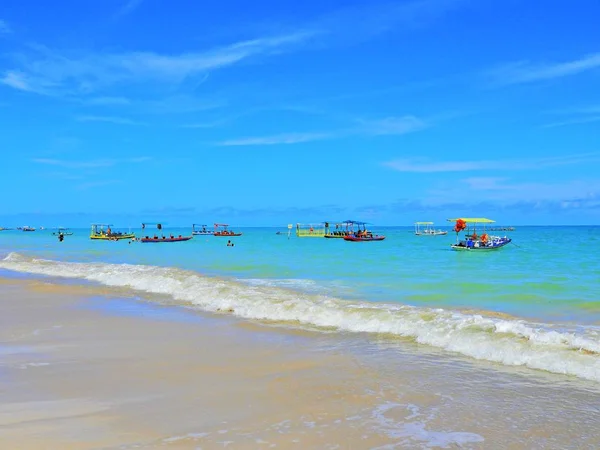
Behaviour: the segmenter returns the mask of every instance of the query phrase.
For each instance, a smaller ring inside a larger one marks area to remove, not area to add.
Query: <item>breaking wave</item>
[[[440,309],[417,307],[403,305],[348,301],[321,294],[299,292],[255,280],[249,283],[204,276],[196,272],[169,267],[123,264],[63,262],[31,258],[15,253],[11,253],[0,262],[0,268],[40,275],[88,280],[110,286],[130,288],[136,291],[170,296],[176,301],[197,306],[207,311],[229,311],[243,318],[290,322],[351,332],[383,333],[412,339],[417,342],[475,358],[513,366],[523,366],[600,382],[600,328],[591,326],[569,328],[560,326]]]

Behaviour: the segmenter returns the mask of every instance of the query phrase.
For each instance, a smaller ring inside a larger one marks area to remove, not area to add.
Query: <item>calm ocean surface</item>
[[[196,306],[208,311],[229,310],[242,317],[274,321],[292,322],[307,326],[339,331],[383,333],[476,358],[512,365],[518,365],[600,381],[600,227],[518,227],[515,231],[492,233],[513,237],[513,243],[497,251],[481,253],[452,251],[449,245],[457,239],[451,230],[447,236],[415,236],[412,227],[373,228],[374,232],[386,234],[386,241],[356,243],[333,239],[288,237],[286,228],[242,228],[243,236],[232,238],[235,247],[226,247],[228,237],[196,236],[191,241],[158,245],[124,241],[90,241],[88,229],[76,229],[61,242],[47,230],[31,232],[0,231],[0,268],[25,273],[87,280],[172,297],[174,302]],[[189,234],[190,229],[165,229],[166,233]]]

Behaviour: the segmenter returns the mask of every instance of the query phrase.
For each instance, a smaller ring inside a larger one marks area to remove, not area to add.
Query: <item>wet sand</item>
[[[5,279],[0,281],[0,448],[29,449],[151,448],[202,449],[224,448],[237,449],[284,448],[317,449],[472,448],[599,448],[600,395],[592,384],[526,370],[500,369],[492,364],[480,364],[403,343],[338,333],[327,334],[262,325],[221,315],[205,315],[192,310],[141,301],[125,291],[93,286],[61,285],[39,280]]]

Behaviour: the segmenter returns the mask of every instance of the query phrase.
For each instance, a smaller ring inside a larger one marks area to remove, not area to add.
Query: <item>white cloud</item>
[[[600,53],[594,53],[583,57],[579,59],[565,62],[534,64],[527,62],[521,62],[513,63],[498,67],[492,70],[488,74],[496,84],[504,85],[527,83],[555,79],[578,74],[595,69],[600,68]]]
[[[13,88],[45,94],[88,94],[113,85],[139,83],[161,83],[169,85],[178,84],[189,78],[198,76],[205,77],[207,71],[225,68],[255,57],[273,55],[289,50],[304,43],[315,35],[315,32],[301,31],[290,34],[261,38],[239,42],[226,46],[203,51],[178,54],[160,54],[152,52],[108,53],[87,53],[59,52],[37,45],[31,54],[19,55],[20,67],[6,71],[2,81]]]
[[[260,137],[251,137],[228,140],[218,143],[221,146],[244,146],[267,145],[295,144],[327,139],[332,137],[332,134],[321,133],[290,133],[286,134],[282,134]]]
[[[10,27],[7,22],[1,19],[0,20],[0,34],[8,34],[12,32],[12,31]]]
[[[482,160],[448,161],[431,161],[420,159],[401,159],[384,162],[383,165],[400,172],[426,173],[453,172],[480,171],[485,170],[529,170],[577,164],[594,163],[600,162],[600,153],[587,153],[585,154],[576,154],[565,156],[551,157],[535,159],[509,160]]]
[[[144,123],[135,121],[127,118],[108,116],[80,116],[75,119],[81,122],[102,122],[123,125],[145,125]]]
[[[83,161],[66,160],[47,158],[33,158],[31,161],[38,164],[46,165],[71,169],[86,169],[105,168],[114,166],[118,164],[129,163],[134,163],[132,164],[147,162],[152,160],[152,157],[143,156],[139,157],[135,157],[124,159],[107,159]]]

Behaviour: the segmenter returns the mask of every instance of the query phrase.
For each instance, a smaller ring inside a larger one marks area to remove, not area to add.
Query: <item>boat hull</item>
[[[139,242],[146,243],[167,243],[178,242],[187,241],[192,239],[192,236],[181,236],[183,237],[165,238],[141,238],[140,237]]]
[[[193,234],[191,235],[214,235],[214,232],[212,231],[205,231],[207,232],[201,231],[196,231],[191,233]]]
[[[90,239],[95,240],[116,240],[133,239],[136,237],[135,236],[132,232],[131,234],[113,235],[92,235],[91,234]]]
[[[385,239],[385,236],[362,237],[359,237],[351,235],[352,236],[345,236],[342,238],[346,241],[357,242],[360,242],[381,241]]]
[[[469,247],[462,245],[455,244],[451,245],[451,248],[456,251],[488,251],[497,250],[509,244],[513,239],[508,239],[493,245],[480,246],[476,247],[476,246]]]

